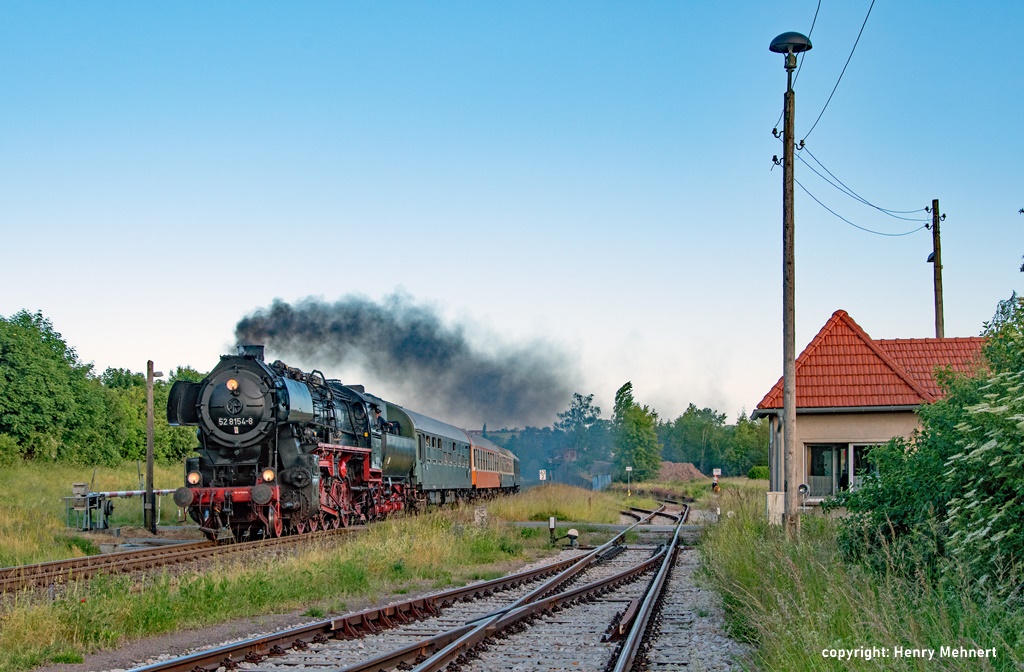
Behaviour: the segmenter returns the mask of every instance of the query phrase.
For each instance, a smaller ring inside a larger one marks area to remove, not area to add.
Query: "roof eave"
[[[915,412],[920,408],[920,404],[910,405],[870,406],[851,406],[831,407],[797,408],[797,415],[824,414],[836,414],[910,412]],[[781,415],[783,408],[757,408],[751,414],[751,419],[773,415]]]

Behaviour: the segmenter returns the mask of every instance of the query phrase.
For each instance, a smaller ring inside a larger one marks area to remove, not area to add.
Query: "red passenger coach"
[[[517,490],[518,478],[518,461],[513,453],[478,435],[470,434],[471,452],[471,476],[473,488],[478,491],[489,491],[494,494],[502,492],[513,492]]]

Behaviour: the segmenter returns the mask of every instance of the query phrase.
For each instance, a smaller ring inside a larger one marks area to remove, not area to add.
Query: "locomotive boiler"
[[[328,379],[318,370],[306,373],[278,361],[266,364],[262,346],[240,346],[238,354],[225,356],[201,383],[177,381],[171,389],[166,416],[170,425],[197,426],[198,455],[185,460],[185,484],[175,491],[174,499],[211,539],[247,539],[342,527],[380,519],[394,512],[519,489],[518,461],[512,453],[456,427],[412,411],[365,392],[363,388]]]

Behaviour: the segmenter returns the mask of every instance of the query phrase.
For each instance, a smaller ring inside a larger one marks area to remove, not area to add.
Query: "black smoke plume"
[[[291,364],[296,357],[304,367],[320,369],[330,377],[341,377],[344,382],[365,384],[366,390],[403,406],[464,427],[479,428],[486,422],[491,428],[549,424],[568,402],[578,377],[566,357],[549,347],[534,343],[526,347],[503,344],[492,353],[473,346],[466,337],[467,325],[446,326],[432,307],[414,304],[407,296],[394,294],[379,304],[362,297],[348,297],[332,304],[311,297],[292,305],[275,298],[271,306],[244,317],[235,327],[238,344],[265,344],[270,358],[280,358]],[[355,369],[366,377],[362,380],[350,380]]]

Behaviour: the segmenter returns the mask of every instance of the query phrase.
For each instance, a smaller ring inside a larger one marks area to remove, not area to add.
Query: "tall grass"
[[[551,515],[562,521],[618,524],[621,510],[629,506],[648,508],[655,506],[655,501],[649,498],[635,497],[627,498],[625,491],[592,491],[559,484],[551,484],[531,488],[514,496],[502,498],[488,503],[488,508],[492,514],[504,520],[523,521],[547,521]]]
[[[55,463],[20,462],[4,467],[4,487],[0,489],[0,566],[11,566],[80,556],[96,549],[71,537],[66,526],[64,497],[71,496],[73,482],[87,482],[96,491],[127,490],[139,489],[138,468],[134,462],[113,468],[102,467],[95,469],[86,466]],[[142,506],[140,498],[113,500],[115,509],[111,521],[112,526],[142,525]],[[183,481],[181,465],[157,465],[154,471],[154,482],[157,489],[177,487]],[[176,510],[170,495],[161,498],[161,521],[165,524],[174,522]]]
[[[633,488],[634,492],[650,493],[654,495],[690,499],[697,507],[718,506],[718,499],[712,491],[712,478],[704,478],[687,481],[676,480],[672,481],[651,481],[634,484]],[[721,478],[719,483],[722,494],[731,491],[739,491],[759,493],[765,493],[768,489],[768,480],[753,480],[742,476]],[[614,491],[625,491],[626,485],[617,483],[612,486]]]
[[[733,635],[755,644],[754,661],[759,668],[769,670],[815,670],[838,669],[873,670],[905,669],[922,670],[1018,670],[1024,663],[1024,617],[993,600],[980,600],[956,581],[939,585],[922,576],[909,580],[894,571],[880,573],[845,562],[838,554],[834,522],[821,516],[804,516],[800,543],[788,543],[781,528],[766,524],[764,494],[732,490],[721,493],[722,513],[733,512],[707,531],[701,547],[705,574],[723,597]],[[889,657],[840,661],[822,656],[822,649],[857,649],[862,647],[887,649]],[[985,659],[938,658],[941,646],[996,649],[996,657]],[[895,646],[936,650],[934,660],[892,658]]]

